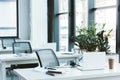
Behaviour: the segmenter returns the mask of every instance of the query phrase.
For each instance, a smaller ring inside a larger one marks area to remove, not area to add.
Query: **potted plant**
[[[105,34],[106,31],[104,30],[105,24],[103,24],[102,30],[101,30],[97,33],[98,43],[98,48],[97,46],[99,52],[100,50],[100,52],[105,51],[107,53],[110,47],[108,39],[110,35],[110,34],[112,31],[112,29],[109,30],[108,33]]]
[[[74,44],[80,48],[78,49],[86,49],[87,47],[87,41],[86,43],[87,39],[87,32],[86,28],[80,28],[78,31],[78,35],[74,37],[72,37]]]
[[[87,30],[87,40],[86,38],[87,44],[87,51],[95,51],[98,44],[97,42],[96,31],[96,23],[92,22],[89,24],[89,26]]]
[[[88,25],[89,27],[88,28],[84,27],[82,27],[78,29],[77,28],[78,35],[74,37],[72,37],[74,44],[80,48],[78,49],[83,49],[81,50],[86,49],[88,51],[96,51],[96,47],[98,50],[98,51],[103,52],[107,52],[109,49],[110,48],[108,38],[109,37],[112,30],[113,29],[109,30],[109,31],[105,36],[105,32],[107,31],[104,30],[105,24],[102,25],[102,31],[101,29],[98,33],[96,30],[96,26],[97,24],[93,22],[92,22]]]
[[[97,42],[96,31],[96,24],[92,22],[89,24],[89,28],[83,27],[81,25],[81,28],[77,29],[78,35],[74,37],[72,37],[74,44],[77,46],[81,49],[86,49],[88,51],[95,51],[97,46]]]

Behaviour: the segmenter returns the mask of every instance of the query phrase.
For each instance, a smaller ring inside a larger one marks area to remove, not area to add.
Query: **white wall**
[[[31,31],[30,22],[30,0],[18,0],[19,2],[19,35],[20,39],[26,40],[30,40],[30,29]]]
[[[46,44],[47,42],[47,0],[19,0],[19,28],[20,32],[19,33],[20,39],[25,40],[31,40],[31,42],[33,46],[33,47],[38,48],[41,46],[39,45]]]
[[[25,40],[30,40],[30,38],[31,34],[30,36],[31,31],[30,20],[30,0],[18,0],[19,2],[18,6],[19,4],[18,9],[19,7],[19,35],[20,39]],[[1,43],[1,39],[0,42],[0,49],[2,47]]]
[[[41,47],[39,46],[47,43],[47,0],[18,0],[19,2],[19,35],[21,40],[30,40],[33,46],[31,47],[37,48]],[[0,41],[0,45],[1,47],[1,43]]]
[[[32,44],[34,48],[39,48],[40,46],[41,45],[47,43],[47,0],[31,0],[30,5],[30,11],[31,9],[30,13],[31,11],[30,17],[31,15],[31,38]]]

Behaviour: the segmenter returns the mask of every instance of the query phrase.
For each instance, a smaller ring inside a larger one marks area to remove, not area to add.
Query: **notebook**
[[[83,53],[83,58],[81,64],[82,62],[81,66],[83,66],[78,69],[85,70],[92,70],[105,69],[106,65],[106,56],[105,52],[85,52],[87,53]]]

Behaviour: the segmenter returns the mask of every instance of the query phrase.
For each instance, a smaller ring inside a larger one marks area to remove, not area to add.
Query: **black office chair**
[[[15,54],[20,55],[22,53],[27,53],[25,54],[29,53],[28,54],[32,53],[32,49],[30,43],[31,42],[14,42],[12,45],[14,55]],[[12,64],[11,67],[11,72],[13,69],[26,68],[33,68],[38,66],[38,63],[27,63],[25,64]],[[14,80],[15,75],[16,74],[12,73],[11,79]]]
[[[8,49],[8,47],[11,48],[11,54],[12,52],[12,43],[16,42],[15,41],[15,38],[1,38],[1,42],[3,50],[4,49]],[[11,72],[11,68],[9,67],[6,68],[7,74],[8,75],[12,74],[11,73],[10,70]]]
[[[24,53],[28,54],[32,53],[32,49],[30,43],[31,42],[14,42],[12,46],[13,46],[13,53],[18,55],[22,53]],[[38,65],[38,63],[28,63],[24,64],[19,64],[15,65],[17,64],[11,65],[11,69],[24,68],[31,68],[39,66]]]
[[[41,50],[37,50],[36,53],[41,67],[50,67],[59,66],[59,62],[57,58],[57,57],[52,49],[39,49]]]
[[[2,38],[1,40],[2,44],[2,48],[5,49],[7,49],[7,47],[11,47],[12,49],[12,43],[16,42],[15,41],[15,38]]]
[[[30,43],[31,42],[14,42],[12,46],[13,48],[13,53],[17,54],[26,53],[32,53],[32,49]]]

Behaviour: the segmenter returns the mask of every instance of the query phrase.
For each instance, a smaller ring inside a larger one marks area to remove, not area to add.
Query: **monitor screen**
[[[0,0],[0,38],[5,37],[16,37],[17,39],[18,35],[18,1],[16,0]]]

